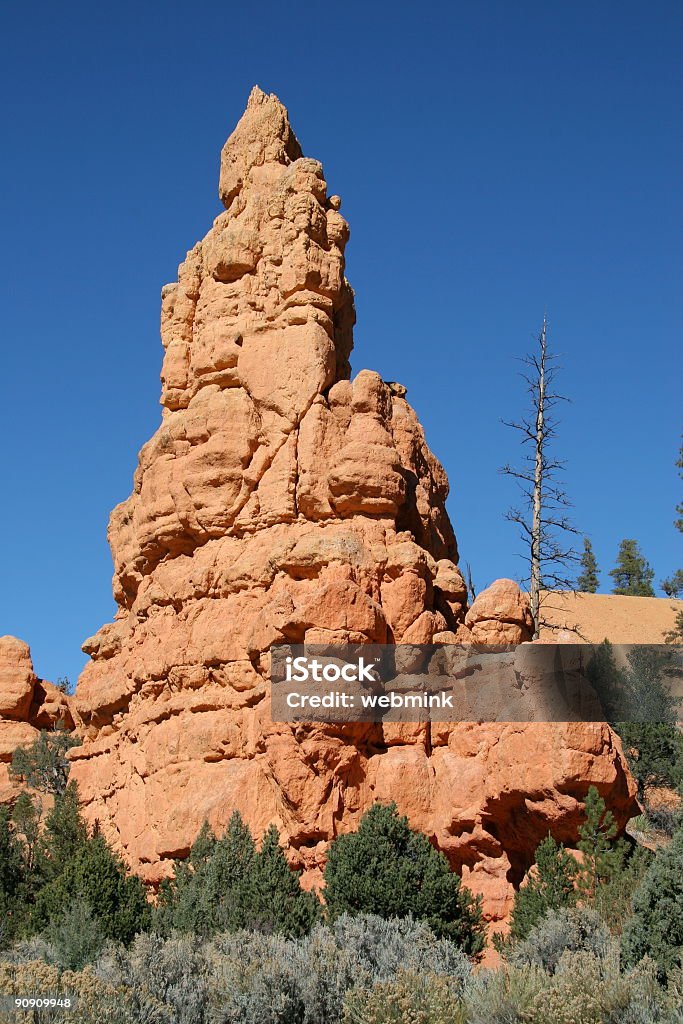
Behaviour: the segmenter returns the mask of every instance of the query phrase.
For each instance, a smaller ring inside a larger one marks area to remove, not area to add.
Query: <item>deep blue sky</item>
[[[502,520],[514,487],[496,468],[516,454],[516,439],[499,421],[519,414],[523,397],[515,360],[527,350],[547,308],[554,348],[563,354],[562,388],[574,399],[564,412],[560,451],[569,461],[566,481],[579,527],[591,534],[603,572],[611,568],[620,538],[637,537],[660,578],[683,563],[681,539],[671,524],[682,489],[674,468],[681,428],[681,228],[683,7],[677,2],[431,2],[197,2],[39,3],[4,4],[0,20],[3,397],[3,496],[0,505],[0,629],[30,642],[39,674],[75,678],[85,660],[79,643],[112,616],[111,565],[105,534],[110,509],[129,494],[137,450],[159,424],[159,290],[217,213],[217,157],[255,82],[284,101],[306,154],[323,160],[331,192],[339,192],[352,232],[346,271],[358,297],[354,372],[366,366],[406,384],[431,446],[448,469],[452,487],[450,509],[462,551],[480,588],[496,576],[521,574],[515,530]]]

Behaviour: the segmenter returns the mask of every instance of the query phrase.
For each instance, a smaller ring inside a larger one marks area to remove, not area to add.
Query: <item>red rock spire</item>
[[[490,818],[506,812],[503,791],[523,804],[530,786],[537,802],[538,838],[545,836],[549,821],[577,813],[580,750],[627,794],[626,770],[608,732],[532,738],[538,760],[530,771],[518,727],[505,745],[497,727],[412,725],[301,728],[271,721],[268,678],[269,648],[274,642],[445,642],[492,637],[515,643],[529,634],[528,603],[511,582],[479,598],[466,621],[466,589],[457,566],[457,548],[445,505],[449,484],[400,385],[389,385],[367,369],[349,380],[354,314],[352,292],[344,276],[344,249],[349,235],[338,197],[329,197],[321,163],[304,157],[280,101],[256,89],[221,158],[220,196],[226,208],[179,268],[178,281],[162,291],[162,425],[140,453],[132,495],[112,513],[109,530],[118,615],[83,646],[92,658],[81,676],[73,704],[85,743],[73,753],[73,770],[90,820],[97,820],[136,870],[155,883],[171,870],[172,858],[186,852],[205,818],[220,830],[236,808],[257,833],[276,821],[294,862],[316,880],[330,837],[353,826],[375,798],[394,799],[448,854],[454,866],[481,865],[480,879],[494,878],[505,902],[511,858],[504,826],[488,830]]]

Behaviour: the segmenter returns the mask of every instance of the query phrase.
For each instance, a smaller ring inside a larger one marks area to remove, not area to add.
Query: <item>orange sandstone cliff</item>
[[[529,603],[512,581],[497,581],[468,608],[454,535],[445,506],[449,485],[400,386],[364,369],[351,380],[353,294],[343,272],[348,229],[337,196],[328,196],[321,163],[304,157],[279,99],[254,89],[243,117],[222,151],[219,192],[225,209],[179,268],[178,282],[162,289],[162,424],[140,453],[132,495],[112,512],[109,530],[118,614],[83,646],[91,657],[70,704],[83,745],[70,754],[88,820],[97,821],[131,866],[152,884],[172,872],[172,858],[186,854],[205,817],[219,830],[236,808],[257,834],[274,821],[307,885],[319,885],[327,847],[334,835],[353,829],[373,800],[393,801],[445,854],[475,892],[481,892],[489,920],[503,920],[537,845],[549,830],[572,845],[589,784],[599,787],[622,826],[635,811],[634,787],[617,738],[603,724],[372,724],[336,726],[272,723],[269,694],[269,647],[276,642],[518,643],[530,636]]]

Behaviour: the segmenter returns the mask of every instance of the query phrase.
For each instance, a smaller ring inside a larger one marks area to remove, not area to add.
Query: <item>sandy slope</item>
[[[662,643],[664,634],[672,628],[677,612],[683,609],[683,601],[666,598],[649,598],[567,592],[547,595],[543,605],[543,615],[547,621],[563,629],[578,627],[584,641],[596,643],[606,638],[615,643]],[[559,635],[556,630],[545,628],[541,634],[543,640],[567,640],[572,638]]]

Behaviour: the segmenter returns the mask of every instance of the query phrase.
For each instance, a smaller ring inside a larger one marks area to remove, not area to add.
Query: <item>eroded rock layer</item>
[[[237,808],[257,834],[275,821],[309,884],[318,884],[329,840],[352,827],[375,799],[393,800],[449,857],[475,891],[483,891],[490,919],[503,918],[512,892],[548,829],[572,841],[588,784],[597,783],[622,823],[633,810],[633,788],[616,738],[603,726],[400,725],[304,726],[271,722],[268,675],[270,646],[275,642],[519,642],[529,637],[529,606],[514,583],[499,580],[468,609],[455,540],[445,506],[449,483],[400,387],[367,370],[349,379],[354,305],[343,267],[348,227],[316,161],[304,158],[281,102],[256,89],[221,158],[220,194],[225,210],[179,268],[178,282],[162,289],[163,423],[141,452],[132,496],[113,511],[109,529],[118,615],[83,646],[92,657],[79,681],[73,706],[83,746],[72,751],[73,771],[90,821],[96,819],[133,867],[153,884],[172,870],[172,858],[186,854],[205,817],[219,830]]]

